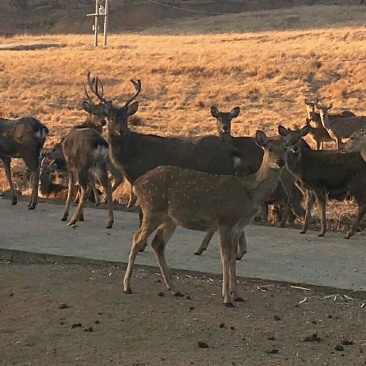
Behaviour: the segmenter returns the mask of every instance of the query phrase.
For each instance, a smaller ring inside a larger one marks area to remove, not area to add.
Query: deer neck
[[[233,139],[233,138],[229,133],[225,133],[219,132],[219,135],[221,139],[229,143],[232,143]]]
[[[330,122],[328,113],[327,113],[323,115],[321,115],[321,122],[324,128],[329,129],[331,128],[331,124]]]
[[[366,162],[366,146],[364,146],[360,151],[360,153],[364,161]]]
[[[268,199],[276,188],[278,184],[282,168],[277,168],[275,169],[269,166],[265,162],[265,158],[264,158],[260,168],[256,173],[251,176],[251,189],[255,192],[254,196],[254,200],[257,205],[261,204],[267,199]]]

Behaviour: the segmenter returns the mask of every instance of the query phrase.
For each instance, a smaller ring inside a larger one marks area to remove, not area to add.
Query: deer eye
[[[222,118],[219,117],[218,120],[218,122],[222,123],[220,122],[222,122]]]
[[[268,147],[268,151],[271,152],[274,150],[270,147]]]

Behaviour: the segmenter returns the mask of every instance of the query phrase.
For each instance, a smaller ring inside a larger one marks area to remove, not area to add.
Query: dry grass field
[[[323,103],[333,102],[334,110],[350,109],[358,115],[366,114],[365,66],[366,56],[366,33],[365,22],[366,6],[330,6],[320,5],[281,10],[225,15],[192,21],[186,20],[137,34],[112,34],[107,48],[94,49],[92,35],[53,35],[35,36],[21,35],[10,38],[0,38],[0,116],[8,119],[32,114],[47,125],[51,132],[45,146],[49,148],[67,133],[68,129],[84,119],[81,102],[84,97],[83,86],[89,70],[104,81],[105,96],[120,105],[134,92],[130,78],[141,78],[142,91],[139,97],[140,105],[133,128],[141,132],[169,136],[188,136],[212,134],[216,132],[213,118],[210,114],[210,106],[215,105],[225,111],[237,106],[241,106],[241,113],[233,125],[233,135],[252,135],[257,128],[275,134],[278,125],[301,126],[305,120],[304,97],[320,97]]]

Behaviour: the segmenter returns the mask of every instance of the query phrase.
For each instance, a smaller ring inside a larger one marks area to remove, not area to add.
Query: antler
[[[104,93],[104,89],[103,85],[101,81],[98,77],[91,79],[90,76],[90,70],[87,75],[88,84],[90,89],[93,93],[95,95],[96,95],[101,102],[109,106],[113,103],[112,102],[107,100],[103,97]],[[85,88],[85,84],[84,86],[84,89],[86,94],[90,101],[90,98]],[[99,85],[101,89],[101,91],[99,91],[99,90]]]
[[[126,101],[125,106],[125,107],[129,106],[129,105],[139,94],[141,90],[141,80],[139,79],[136,81],[131,79],[130,81],[132,82],[135,88],[136,92],[131,98]]]

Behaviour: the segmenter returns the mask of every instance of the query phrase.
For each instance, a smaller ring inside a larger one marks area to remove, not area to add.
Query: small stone
[[[317,324],[317,321],[314,320],[310,322],[313,324]]]
[[[317,334],[318,333],[315,333],[310,336],[305,337],[304,340],[306,342],[320,342],[321,340],[320,336],[319,338]]]
[[[64,325],[64,322],[62,321],[61,320],[60,325]]]
[[[159,292],[158,295],[158,296],[163,297],[164,295],[164,293],[163,292]]]
[[[209,347],[207,343],[202,341],[198,341],[198,347],[201,348],[208,348]]]
[[[224,328],[225,326],[225,324],[223,322],[219,324],[219,326],[220,328]]]
[[[97,320],[96,319],[95,324],[100,324],[100,322],[101,321]]]
[[[88,327],[90,328],[84,329],[84,331],[89,332],[93,332],[93,327]]]
[[[340,344],[339,344],[335,346],[335,350],[338,351],[344,351],[344,346]]]
[[[230,327],[231,330],[235,330],[235,327],[233,326]]]
[[[71,325],[71,329],[72,328],[82,327],[82,324],[80,323],[75,323]]]
[[[279,352],[279,350],[275,348],[274,348],[270,350],[266,350],[266,353],[269,354],[278,354]]]
[[[352,345],[355,343],[351,340],[343,339],[341,342],[342,345]]]
[[[59,309],[67,309],[70,307],[65,303],[60,303],[58,306]]]
[[[192,306],[188,309],[191,311],[195,309],[196,308]]]
[[[266,339],[271,340],[275,340],[275,337],[274,336],[270,336]]]
[[[274,320],[278,321],[282,319],[278,316],[276,314],[274,317]]]
[[[188,295],[187,294],[186,299],[190,300],[192,298]]]
[[[334,318],[333,317],[332,314],[329,314],[327,317],[330,319]]]

